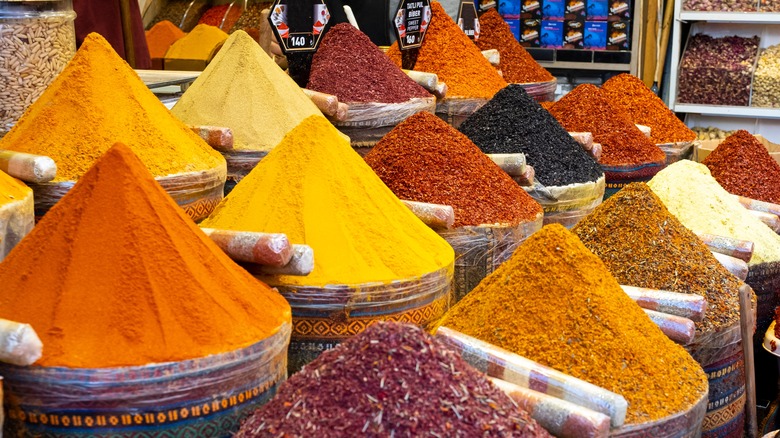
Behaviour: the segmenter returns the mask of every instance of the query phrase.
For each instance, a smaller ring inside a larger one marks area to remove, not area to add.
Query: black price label
[[[477,11],[473,1],[462,1],[459,8],[457,23],[463,32],[472,40],[478,40],[480,31]]]
[[[312,52],[316,51],[325,28],[330,18],[330,14],[323,0],[276,0],[272,5],[269,20],[273,31],[284,53],[293,52]]]
[[[399,47],[402,50],[417,48],[421,46],[424,36],[430,22],[432,14],[430,6],[430,0],[402,0],[399,6],[394,22],[398,39]]]

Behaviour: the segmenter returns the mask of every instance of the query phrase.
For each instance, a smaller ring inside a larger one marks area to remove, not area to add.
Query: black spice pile
[[[456,354],[416,326],[396,323],[376,323],[361,334],[324,353],[283,384],[274,399],[259,409],[243,425],[236,438],[263,436],[317,436],[340,437],[371,436],[439,436],[501,436],[546,437],[551,436],[480,373],[472,368]]]
[[[336,96],[343,102],[365,102],[402,103],[414,98],[422,98],[431,96],[428,92],[403,73],[366,35],[347,23],[341,23],[334,26],[325,34],[313,59],[307,88]]]
[[[542,108],[520,85],[510,84],[495,95],[490,101],[461,124],[459,129],[485,153],[489,154],[504,153],[522,153],[526,155],[526,161],[536,170],[536,178],[545,186],[558,186],[595,181],[603,175],[601,167],[568,133],[549,112]]]

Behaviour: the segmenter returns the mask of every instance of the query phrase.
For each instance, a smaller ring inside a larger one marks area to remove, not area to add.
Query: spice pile
[[[334,26],[325,34],[313,59],[307,88],[336,96],[343,102],[362,102],[401,103],[414,98],[432,97],[429,93],[405,74],[363,33],[348,23],[341,23]]]
[[[495,95],[491,100],[462,123],[458,128],[486,154],[504,153],[524,153],[528,163],[535,168],[537,180],[547,186],[561,186],[598,180],[604,174],[598,163],[582,149],[557,121],[517,84],[510,84]]]
[[[702,163],[706,165],[717,182],[730,193],[771,203],[780,203],[780,165],[770,156],[766,147],[747,131],[739,130],[719,144],[716,148]]]
[[[584,84],[577,87],[554,104],[549,111],[561,124],[568,132],[591,132],[594,137],[594,141],[602,145],[602,156],[600,161],[603,165],[612,166],[620,166],[652,162],[665,162],[665,153],[654,144],[631,122],[629,116],[610,104],[605,93],[595,86],[590,84]]]
[[[8,204],[19,201],[29,196],[31,189],[20,181],[1,171],[0,172],[0,209]],[[0,236],[0,242],[2,239]]]
[[[445,241],[413,215],[383,183],[334,127],[323,116],[314,116],[306,119],[286,136],[229,194],[202,225],[207,227],[236,230],[286,233],[290,241],[310,245],[316,254],[314,271],[306,277],[283,276],[275,279],[281,284],[321,286],[332,284],[359,284],[371,282],[383,282],[420,276],[452,265],[455,253]]]
[[[545,437],[551,436],[482,374],[470,366],[454,352],[419,328],[408,324],[377,322],[360,334],[322,354],[281,386],[277,395],[244,423],[236,438],[247,438],[259,436],[312,436],[325,434],[334,437],[375,436],[496,436]]]
[[[425,112],[409,117],[390,132],[366,155],[365,160],[388,187],[401,199],[453,206],[455,213],[455,226],[473,226],[485,224],[501,224],[514,225],[535,220],[542,211],[541,207],[503,171],[484,154],[466,137],[435,115]]]
[[[413,70],[436,73],[441,81],[445,82],[448,87],[447,97],[457,97],[489,99],[502,88],[506,86],[506,81],[499,76],[496,70],[484,57],[474,44],[452,20],[439,2],[433,1],[431,5],[432,17],[424,40],[418,54]],[[402,55],[397,42],[389,48],[388,55],[398,67],[402,67]]]
[[[678,218],[683,225],[695,232],[724,236],[754,242],[754,250],[750,265],[780,260],[780,237],[747,210],[713,178],[705,165],[684,160],[669,166],[657,174],[648,184],[653,191],[664,203],[670,212]]]
[[[255,39],[259,39],[259,31],[262,19],[261,12],[265,9],[271,6],[272,2],[258,2],[250,1],[236,22],[231,31],[243,30]]]
[[[653,143],[658,144],[681,142],[689,142],[696,139],[696,134],[687,127],[640,79],[632,75],[624,73],[611,78],[604,83],[601,88],[605,93],[612,106],[620,108],[621,112],[627,114],[633,123],[651,127],[651,139]]]
[[[286,134],[307,117],[321,114],[317,108],[288,75],[283,72],[249,35],[242,31],[237,31],[230,36],[218,54],[182,96],[171,112],[187,124],[231,127],[234,137],[234,148],[238,150],[269,150],[278,144]]]
[[[513,83],[523,83],[546,82],[556,79],[544,68],[520,45],[506,21],[501,17],[496,9],[492,8],[479,17],[480,31],[479,39],[474,43],[482,50],[497,49],[500,54],[500,62],[499,67],[506,82]]]
[[[199,24],[190,32],[185,36],[172,44],[167,51],[165,58],[170,59],[197,60],[207,61],[211,60],[215,50],[228,38],[228,34],[216,27],[203,24]]]
[[[151,59],[163,58],[171,45],[178,40],[184,37],[186,34],[168,20],[159,22],[150,29],[145,34]]]
[[[153,19],[148,28],[150,30],[153,26],[162,21],[169,21],[178,26],[180,24],[192,1],[190,0],[168,0],[163,8]]]
[[[683,348],[669,340],[622,290],[605,265],[572,234],[559,224],[547,226],[529,237],[501,267],[484,279],[479,286],[453,307],[441,320],[439,324],[498,346],[624,396],[628,402],[627,423],[632,424],[655,420],[689,409],[707,390],[706,376],[698,365]]]
[[[717,38],[704,34],[696,34],[691,37],[680,62],[678,102],[698,104],[747,106],[749,104],[753,66],[758,55],[759,37],[746,38],[737,36]]]
[[[282,325],[291,321],[291,308],[278,293],[253,278],[225,255],[191,220],[160,187],[129,148],[119,144],[108,150],[0,265],[0,277],[4,292],[0,298],[0,317],[30,323],[46,346],[38,365],[89,368],[133,366],[197,358],[247,347],[277,332]]]
[[[752,84],[752,96],[751,105],[758,107],[780,107],[780,95],[777,91],[780,87],[780,45],[775,45],[763,50],[759,59]]]
[[[225,165],[224,159],[168,111],[155,95],[146,86],[128,64],[124,62],[100,35],[92,33],[85,40],[75,57],[9,133],[0,140],[0,149],[4,149],[50,156],[57,164],[56,182],[77,180],[107,150],[116,142],[126,143],[156,177],[211,169]]]
[[[708,306],[705,318],[696,325],[699,335],[708,335],[737,323],[739,319],[738,289],[741,283],[723,267],[695,234],[686,228],[666,208],[661,201],[645,183],[632,183],[605,201],[593,212],[577,224],[572,230],[589,250],[600,257],[620,284],[685,293],[697,294],[706,297]]]

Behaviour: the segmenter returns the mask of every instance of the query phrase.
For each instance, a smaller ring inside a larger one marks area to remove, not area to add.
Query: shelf
[[[680,21],[702,21],[713,22],[736,23],[776,24],[780,24],[780,13],[772,12],[704,12],[682,11],[680,14]]]
[[[556,62],[552,62],[536,61],[545,68],[564,69],[598,70],[628,72],[632,69],[630,64],[599,63],[577,62],[564,62],[560,61]]]
[[[736,106],[702,105],[698,104],[674,104],[674,112],[701,114],[708,115],[758,118],[775,118],[780,119],[780,108],[764,108]]]

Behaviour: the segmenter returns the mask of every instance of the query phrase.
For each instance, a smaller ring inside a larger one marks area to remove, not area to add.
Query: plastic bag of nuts
[[[756,12],[758,9],[758,0],[684,0],[683,5],[683,11],[711,11]],[[760,0],[763,4],[764,2],[773,3],[778,3],[778,7],[780,8],[780,3],[776,0]]]
[[[759,59],[753,82],[753,87],[752,106],[763,107],[780,107],[780,45],[776,45],[768,48],[763,51]]]

